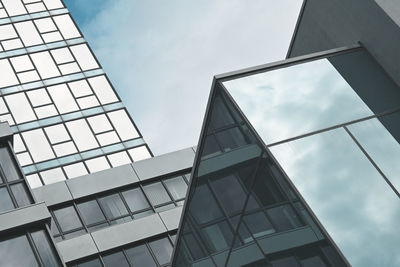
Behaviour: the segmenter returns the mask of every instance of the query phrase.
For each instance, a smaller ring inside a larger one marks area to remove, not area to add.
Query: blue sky
[[[284,59],[293,31],[302,1],[290,0],[217,0],[96,0],[65,0],[66,4],[111,80],[151,149],[156,155],[195,145],[197,144],[213,75]]]

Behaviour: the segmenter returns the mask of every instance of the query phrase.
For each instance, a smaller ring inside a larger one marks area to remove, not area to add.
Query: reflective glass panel
[[[328,59],[321,59],[274,70],[228,81],[223,83],[263,140],[268,144],[348,121],[374,114],[354,91],[351,86],[342,75]]]
[[[385,175],[396,188],[400,192],[400,146],[398,142],[377,118],[348,126],[348,128],[357,140]]]
[[[131,211],[134,212],[144,209],[149,208],[150,206],[143,193],[140,188],[136,188],[123,192],[122,193],[122,194]]]
[[[2,187],[1,189],[0,187],[0,212],[6,211],[14,208],[14,205],[6,187]]]
[[[164,238],[149,243],[149,245],[155,256],[159,264],[163,265],[169,263],[170,261],[173,248],[168,238]]]
[[[377,266],[396,266],[400,264],[400,256],[397,247],[400,241],[400,234],[397,226],[400,219],[400,203],[399,199],[382,177],[356,145],[343,128],[318,134],[280,145],[271,148],[271,150],[305,200],[341,250],[352,266],[372,267]]]
[[[20,207],[27,206],[27,205],[32,204],[32,200],[28,191],[26,187],[25,183],[19,183],[10,186],[14,197],[17,202],[19,208]]]
[[[161,182],[157,182],[144,186],[143,188],[150,201],[154,206],[157,205],[163,204],[163,203],[171,201],[170,197],[169,196]]]
[[[186,194],[187,189],[187,185],[183,178],[184,177],[178,176],[180,177],[177,177],[165,180],[164,182],[172,196],[175,200],[184,198]]]
[[[122,216],[123,215],[127,215],[128,213],[127,209],[126,208],[119,195],[120,194],[115,194],[107,196],[98,199],[106,215],[109,219],[111,219]]]
[[[61,228],[61,230],[65,232],[71,230],[81,227],[82,227],[82,225],[76,212],[74,208],[75,207],[70,206],[68,207],[62,208],[54,211],[54,214]]]
[[[157,266],[149,251],[146,246],[147,245],[142,245],[132,248],[126,250],[126,253],[129,259],[133,266],[138,266],[155,267]]]
[[[88,225],[106,220],[96,200],[92,200],[90,201],[89,201],[77,204],[80,213],[83,218],[84,222]]]
[[[35,244],[39,254],[44,266],[45,267],[61,266],[56,256],[56,253],[50,242],[50,241],[46,234],[43,230],[31,233],[32,238]]]
[[[94,260],[87,261],[83,263],[79,264],[78,263],[78,267],[101,267],[103,266],[100,261],[99,259],[92,259]]]
[[[18,168],[8,147],[0,147],[0,165],[7,181],[12,181],[17,180],[22,178],[19,173]]]
[[[117,252],[115,253],[103,256],[102,258],[104,262],[106,267],[111,267],[115,266],[122,267],[130,267],[130,266],[127,261],[127,260],[122,252]]]
[[[9,267],[24,266],[35,267],[39,267],[38,263],[35,257],[31,247],[26,236],[22,234],[22,236],[15,237],[7,240],[0,241],[0,266]]]

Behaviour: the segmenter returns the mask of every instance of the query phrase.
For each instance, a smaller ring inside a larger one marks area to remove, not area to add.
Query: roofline
[[[292,51],[294,45],[295,39],[296,39],[300,24],[301,21],[304,13],[307,0],[303,0],[303,1],[299,14],[295,27],[291,40],[289,46],[287,53],[285,58],[287,59],[290,58],[290,55]]]

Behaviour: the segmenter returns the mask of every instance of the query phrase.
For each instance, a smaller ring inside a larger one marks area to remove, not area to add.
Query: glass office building
[[[61,0],[0,0],[0,120],[7,123],[0,123],[0,266],[38,266],[42,267],[63,266],[165,266],[169,264],[174,240],[190,176],[195,151],[190,148],[154,157],[91,50]]]
[[[400,89],[364,48],[356,47],[328,51],[216,77],[212,88],[192,175],[192,182],[179,232],[173,266],[267,266],[272,267],[295,266],[309,267],[358,266],[398,266],[400,262],[397,246],[400,241],[400,235],[396,229],[400,214],[399,192],[400,188],[399,166],[400,158]]]
[[[1,0],[0,8],[0,120],[9,122],[14,133],[15,144],[14,149],[25,174],[31,187],[34,188],[129,163],[151,157],[151,153],[104,72],[61,1],[57,0],[34,1],[30,0]]]

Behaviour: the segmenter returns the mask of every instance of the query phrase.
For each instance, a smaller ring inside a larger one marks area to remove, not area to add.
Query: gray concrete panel
[[[16,209],[0,214],[0,232],[14,228],[45,220],[49,220],[51,216],[44,202]]]
[[[47,206],[50,206],[58,204],[64,202],[72,200],[72,196],[65,182],[63,181],[47,185],[33,189],[32,191],[34,195],[36,200],[39,202],[45,202]]]
[[[138,175],[140,180],[146,180],[151,178],[160,176],[186,169],[193,167],[194,158],[195,154],[192,148],[185,149],[165,154],[152,158],[132,163],[132,165]]]
[[[307,0],[295,35],[289,53],[289,57],[293,57],[338,47],[351,45],[360,41],[396,82],[400,86],[400,52],[399,48],[400,38],[399,18],[400,12],[400,6],[397,0],[354,0],[350,1],[346,0]]]
[[[117,225],[94,232],[91,234],[100,252],[101,252],[147,238],[156,235],[166,232],[168,231],[163,224],[158,214],[154,214],[146,217],[129,222]]]
[[[162,212],[159,213],[160,216],[162,220],[168,231],[176,230],[178,228],[182,212],[183,207],[181,206],[180,206],[173,209]]]
[[[98,250],[90,234],[87,234],[80,236],[57,243],[57,247],[59,252],[61,256],[65,262],[69,262],[88,256],[98,253]]]
[[[131,165],[125,165],[105,170],[76,178],[72,179],[66,181],[68,187],[74,199],[77,199],[86,196],[98,193],[130,184],[132,184],[139,181],[139,180]]]

